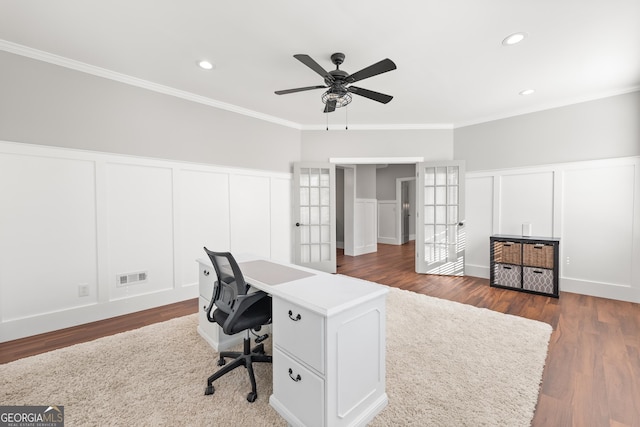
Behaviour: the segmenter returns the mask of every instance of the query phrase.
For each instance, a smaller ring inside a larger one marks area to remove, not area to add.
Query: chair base
[[[248,402],[254,402],[257,397],[256,382],[254,373],[252,363],[257,362],[261,362],[272,363],[272,356],[266,355],[264,349],[263,343],[257,345],[251,350],[251,343],[249,332],[243,342],[243,352],[229,352],[231,351],[220,352],[220,357],[218,361],[218,365],[223,367],[212,375],[207,380],[207,386],[205,390],[205,395],[210,395],[214,393],[215,389],[212,382],[238,367],[243,366],[248,370],[252,390],[247,396]],[[227,365],[226,358],[234,359]]]

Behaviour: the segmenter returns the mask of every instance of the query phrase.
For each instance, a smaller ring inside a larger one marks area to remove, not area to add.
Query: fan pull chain
[[[330,130],[329,129],[328,124],[329,121],[328,120],[328,115],[330,114],[326,113],[325,112],[326,120],[326,131]]]
[[[348,104],[345,108],[345,130],[348,130]]]

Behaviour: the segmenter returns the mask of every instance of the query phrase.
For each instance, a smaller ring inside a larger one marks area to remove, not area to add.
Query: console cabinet
[[[490,286],[516,290],[559,298],[559,239],[555,238],[502,235],[490,236]]]

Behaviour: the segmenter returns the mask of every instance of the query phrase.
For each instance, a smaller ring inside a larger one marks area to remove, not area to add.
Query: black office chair
[[[253,402],[257,399],[256,382],[252,362],[272,362],[272,357],[265,354],[263,341],[269,336],[265,334],[260,336],[255,334],[256,347],[250,350],[251,342],[250,334],[252,330],[259,331],[263,325],[270,323],[272,312],[271,298],[263,291],[248,293],[250,285],[246,283],[238,265],[231,253],[227,252],[212,252],[204,248],[214,267],[217,276],[210,304],[206,309],[207,319],[220,325],[225,334],[231,335],[246,330],[247,334],[244,340],[244,347],[242,352],[236,352],[222,351],[217,365],[222,366],[226,364],[225,358],[233,358],[233,361],[216,372],[208,378],[205,395],[214,394],[215,388],[211,383],[239,366],[244,366],[248,371],[252,390],[247,396],[248,402]]]

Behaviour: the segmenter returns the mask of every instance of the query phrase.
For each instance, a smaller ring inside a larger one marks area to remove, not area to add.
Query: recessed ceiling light
[[[202,60],[198,62],[198,66],[201,68],[206,70],[210,70],[214,68],[214,66],[211,62],[204,60]]]
[[[517,44],[523,41],[526,37],[526,33],[520,32],[509,35],[502,42],[503,46],[508,46]]]
[[[527,89],[520,92],[519,93],[520,95],[525,96],[533,94],[536,91],[533,89]]]

